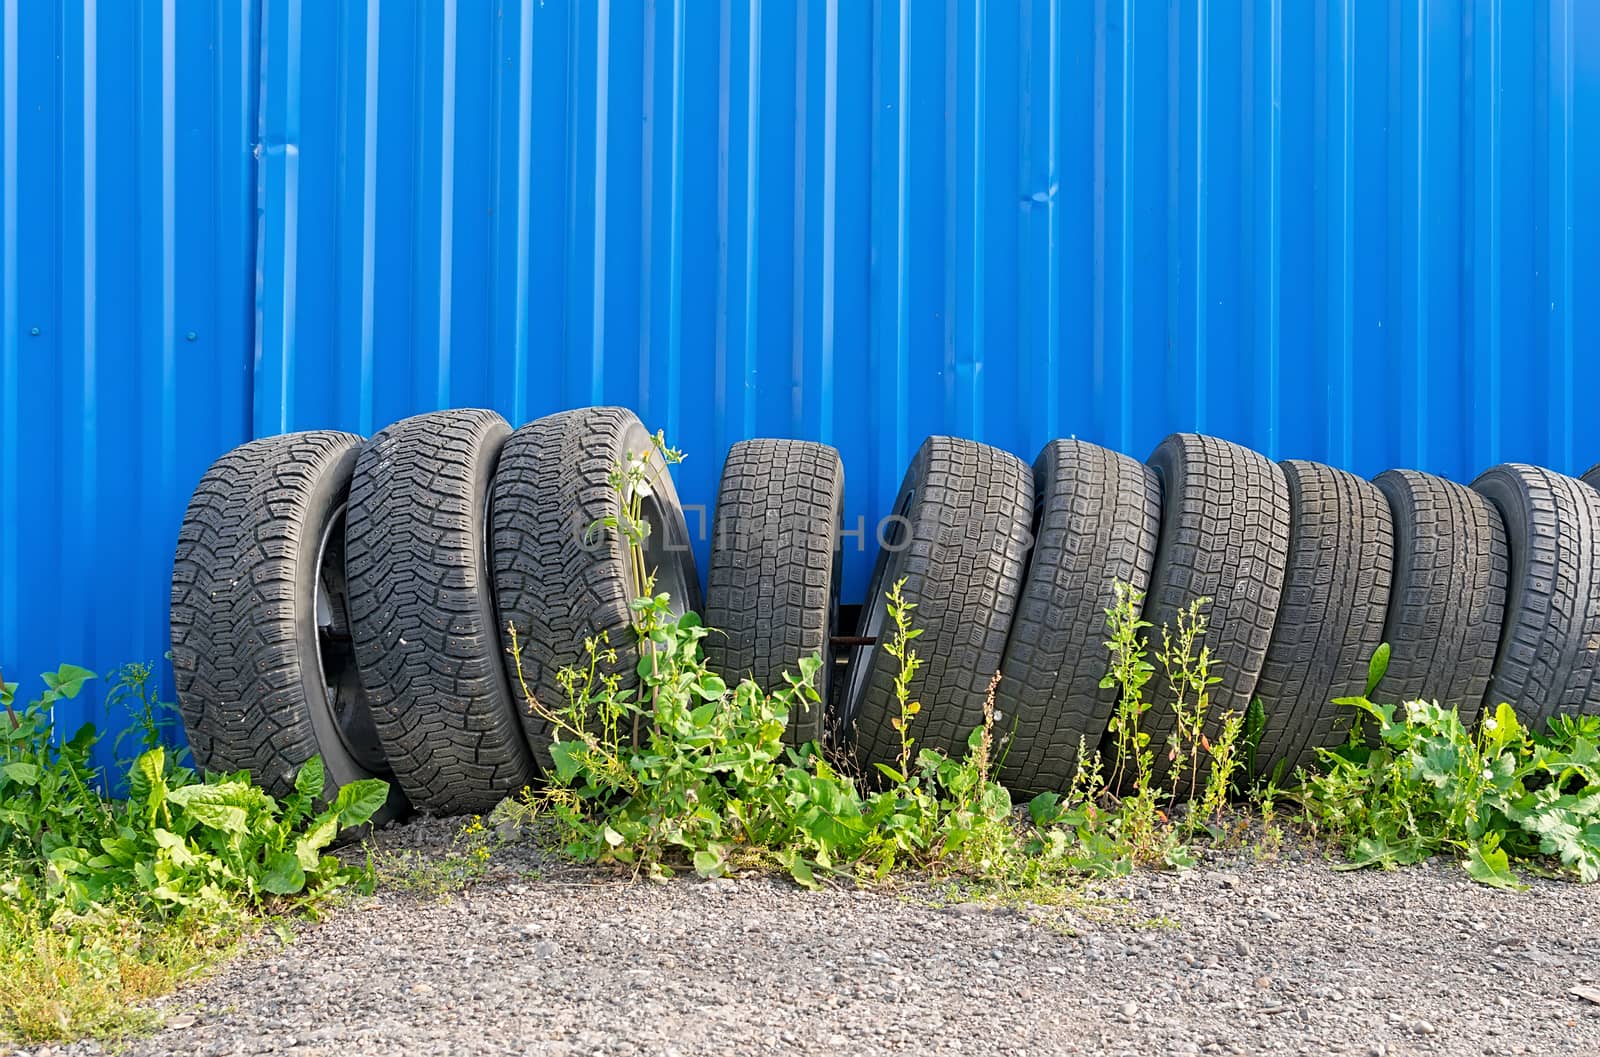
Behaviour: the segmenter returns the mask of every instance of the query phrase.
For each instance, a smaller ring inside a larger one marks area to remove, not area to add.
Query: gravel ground
[[[533,852],[512,848],[497,853],[489,877],[464,894],[425,898],[389,892],[342,907],[286,948],[270,938],[222,973],[172,998],[167,1030],[133,1045],[131,1054],[446,1055],[520,1053],[561,1055],[952,1054],[1469,1054],[1600,1055],[1600,1005],[1573,992],[1578,987],[1600,999],[1600,908],[1593,888],[1543,882],[1518,895],[1472,885],[1456,865],[1436,863],[1394,873],[1337,873],[1313,853],[1295,848],[1270,861],[1221,855],[1187,875],[1149,874],[1097,890],[1101,899],[1045,927],[1028,910],[938,903],[932,891],[807,893],[774,879],[636,885],[541,862]],[[386,834],[386,843],[427,848],[448,843],[441,823],[419,823]],[[83,1045],[44,1053],[94,1053]]]

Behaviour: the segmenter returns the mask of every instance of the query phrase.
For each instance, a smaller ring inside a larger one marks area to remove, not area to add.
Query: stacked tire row
[[[493,411],[457,410],[421,415],[389,426],[370,439],[324,430],[247,442],[216,461],[194,492],[176,548],[171,604],[172,652],[180,708],[196,764],[209,771],[247,770],[271,792],[286,793],[304,761],[320,754],[332,788],[362,777],[384,777],[394,792],[378,822],[418,809],[441,814],[481,812],[535,781],[548,758],[549,730],[524,698],[563,701],[557,672],[582,658],[587,639],[617,648],[600,670],[626,687],[637,682],[630,617],[633,552],[613,534],[592,527],[618,513],[621,497],[611,478],[616,467],[651,450],[651,438],[631,411],[591,408],[548,416],[514,431]],[[643,502],[651,529],[642,557],[682,610],[700,608],[699,585],[682,510],[669,477],[663,473]],[[521,656],[510,653],[513,626]]]
[[[1493,467],[1468,487],[1412,470],[1388,471],[1369,482],[1330,466],[1294,460],[1279,463],[1218,438],[1175,433],[1143,463],[1077,440],[1048,443],[1029,472],[1014,458],[970,442],[933,437],[913,462],[894,513],[914,528],[906,545],[885,547],[869,589],[863,636],[882,634],[881,592],[902,576],[919,625],[930,629],[917,650],[936,662],[916,691],[935,717],[921,728],[922,743],[959,753],[981,713],[984,683],[998,669],[996,703],[1002,730],[1011,732],[1001,776],[1015,791],[1061,790],[1071,780],[1082,748],[1105,748],[1117,690],[1100,686],[1107,669],[1106,618],[1120,580],[1141,594],[1155,662],[1162,634],[1194,600],[1204,598],[1213,675],[1208,736],[1215,739],[1222,717],[1260,699],[1266,715],[1254,763],[1261,773],[1288,772],[1345,739],[1350,711],[1333,700],[1363,692],[1373,654],[1386,641],[1392,656],[1376,696],[1392,702],[1426,698],[1457,706],[1470,727],[1485,704],[1507,703],[1536,728],[1556,714],[1600,714],[1600,466],[1580,480],[1521,463]],[[852,664],[842,711],[867,761],[893,759],[891,659],[865,647]],[[1141,723],[1159,747],[1172,731],[1171,689],[1160,670],[1144,690],[1152,705]],[[971,532],[976,516],[995,519]]]
[[[1370,482],[1316,462],[1278,462],[1219,439],[1181,433],[1165,440],[1146,463],[1076,440],[1051,441],[1032,464],[977,442],[934,436],[921,446],[877,535],[881,546],[857,628],[839,627],[844,467],[832,447],[789,439],[740,441],[729,453],[720,485],[704,604],[684,516],[668,477],[646,491],[644,565],[678,608],[703,613],[709,664],[731,679],[749,676],[770,689],[804,656],[823,654],[821,708],[791,717],[790,739],[853,747],[866,764],[898,753],[886,590],[900,581],[918,629],[918,742],[958,754],[982,716],[991,679],[1006,744],[1002,778],[1019,792],[1059,789],[1071,780],[1081,748],[1101,745],[1116,699],[1106,687],[1106,614],[1122,581],[1145,596],[1143,618],[1159,629],[1204,596],[1214,673],[1213,717],[1263,701],[1267,718],[1256,760],[1262,770],[1299,765],[1343,737],[1337,697],[1362,691],[1370,657],[1382,641],[1393,650],[1381,697],[1457,703],[1470,722],[1484,702],[1509,701],[1528,721],[1600,709],[1600,490],[1531,465],[1499,465],[1467,487],[1414,471],[1390,471]],[[458,409],[407,418],[370,438],[320,430],[253,441],[221,457],[197,487],[180,535],[172,586],[172,653],[182,713],[197,764],[208,771],[248,770],[271,791],[286,792],[303,761],[320,754],[333,787],[368,775],[388,779],[394,792],[384,814],[481,812],[540,777],[551,733],[525,699],[560,701],[559,670],[582,660],[589,639],[617,650],[605,673],[630,686],[638,660],[628,609],[641,572],[629,547],[591,528],[619,511],[614,471],[653,443],[636,416],[620,408],[588,408],[545,417],[514,431],[494,412]],[[1171,727],[1164,679],[1154,679],[1145,725],[1159,743]]]

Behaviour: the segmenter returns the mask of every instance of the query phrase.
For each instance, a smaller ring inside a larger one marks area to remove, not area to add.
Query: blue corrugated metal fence
[[[744,435],[804,435],[838,444],[847,460],[850,523],[880,514],[915,443],[931,431],[971,435],[1031,456],[1048,437],[1076,434],[1143,457],[1171,429],[1205,429],[1280,456],[1316,457],[1368,474],[1406,464],[1460,477],[1513,457],[1576,472],[1600,456],[1600,426],[1588,405],[1600,379],[1600,196],[1600,6],[1573,0],[1248,0],[900,0],[649,0],[74,2],[0,1],[4,330],[0,355],[0,661],[12,679],[67,658],[95,665],[160,656],[170,547],[188,490],[214,455],[249,436],[327,425],[369,432],[402,415],[443,406],[491,405],[516,422],[577,403],[628,403],[690,453],[681,488],[689,503],[712,504],[722,452]],[[860,593],[870,553],[851,550],[847,594]]]

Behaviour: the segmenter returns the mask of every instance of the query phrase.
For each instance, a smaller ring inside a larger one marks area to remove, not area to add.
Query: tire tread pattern
[[[969,733],[983,722],[983,708],[989,683],[999,668],[1022,583],[1031,537],[1033,486],[1031,468],[1015,456],[990,446],[951,437],[931,436],[918,452],[902,486],[902,498],[910,488],[909,536],[881,553],[869,594],[884,591],[904,576],[903,599],[916,606],[909,616],[922,635],[911,644],[924,663],[910,689],[923,710],[913,721],[912,734],[920,746],[964,756]],[[885,649],[873,647],[854,661],[868,665],[860,681],[859,700],[847,706],[862,763],[895,761],[900,737],[890,724],[896,713],[892,688],[898,665]]]
[[[600,519],[617,514],[621,501],[611,476],[626,453],[643,454],[651,437],[633,412],[621,407],[590,407],[555,413],[521,427],[507,441],[496,477],[492,517],[492,560],[495,573],[497,616],[508,680],[517,693],[519,715],[529,747],[542,768],[551,767],[549,724],[521,698],[521,681],[543,706],[558,707],[566,698],[558,677],[562,668],[586,663],[585,640],[602,640],[617,653],[615,664],[600,664],[601,673],[615,676],[621,690],[637,690],[639,653],[629,607],[632,599],[625,548],[614,532],[589,531]],[[687,532],[671,477],[664,475],[655,492],[687,540]],[[692,555],[683,555],[690,594],[685,608],[698,612],[701,602]],[[509,627],[515,626],[522,655],[521,675],[510,652]]]
[[[358,666],[378,734],[402,788],[417,808],[442,814],[482,813],[534,781],[535,772],[516,720],[501,661],[490,583],[484,558],[485,501],[499,451],[510,428],[492,411],[464,409],[418,415],[384,428],[364,446],[357,461],[347,521],[346,556],[351,621]]]
[[[748,676],[766,692],[783,686],[783,673],[797,673],[800,658],[821,655],[818,690],[823,702],[828,701],[831,621],[837,610],[839,537],[845,472],[837,449],[820,443],[782,439],[755,439],[735,443],[724,462],[715,514],[704,615],[710,633],[704,642],[708,665],[731,685]],[[825,729],[823,703],[814,703],[806,710],[791,715],[787,735],[793,745],[822,739]]]
[[[1202,612],[1208,623],[1203,645],[1211,650],[1212,674],[1222,679],[1212,690],[1204,734],[1214,742],[1227,712],[1244,717],[1256,688],[1277,616],[1288,559],[1290,514],[1288,483],[1282,470],[1261,454],[1219,438],[1194,434],[1174,434],[1165,439],[1147,462],[1161,475],[1164,506],[1161,535],[1143,616],[1150,623],[1151,661],[1158,669],[1146,688],[1150,706],[1140,725],[1151,737],[1157,780],[1165,785],[1170,774],[1167,746],[1175,727],[1172,690],[1157,658],[1163,627],[1176,631],[1177,614],[1199,597],[1212,599]]]
[[[1267,715],[1256,757],[1258,773],[1270,775],[1280,763],[1285,775],[1313,761],[1316,748],[1332,748],[1342,741],[1351,710],[1332,703],[1336,697],[1359,695],[1365,687],[1370,661],[1382,641],[1395,564],[1393,516],[1381,490],[1362,478],[1320,463],[1291,460],[1280,463],[1288,483],[1291,507],[1288,565],[1281,604],[1255,696],[1261,700]]]
[[[1121,580],[1142,594],[1148,588],[1161,522],[1161,483],[1154,471],[1128,456],[1079,440],[1055,440],[1045,446],[1032,466],[1037,502],[1034,546],[1007,643],[996,700],[1005,730],[1015,729],[999,775],[1014,792],[1066,791],[1074,777],[1081,746],[1093,752],[1103,738],[1116,703],[1116,689],[1100,687],[1108,668],[1106,611],[1115,604],[1115,584]]]
[[[305,549],[317,543],[306,538],[314,493],[331,477],[347,479],[362,438],[336,431],[310,431],[254,440],[227,452],[208,469],[194,491],[179,533],[171,587],[171,650],[179,708],[195,763],[203,772],[246,771],[274,796],[290,793],[298,768],[319,751],[305,697],[306,660],[301,653],[300,597],[315,571],[303,569]]]
[[[1462,721],[1471,729],[1492,677],[1504,610],[1511,560],[1502,516],[1485,497],[1457,483],[1415,470],[1388,470],[1373,481],[1389,500],[1396,532],[1396,565],[1384,635],[1391,648],[1388,670],[1374,694],[1386,701],[1434,700],[1460,708]]]

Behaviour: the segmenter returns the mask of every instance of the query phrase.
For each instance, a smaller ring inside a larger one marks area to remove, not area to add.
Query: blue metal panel
[[[0,665],[31,694],[39,672],[70,660],[106,671],[122,661],[158,661],[167,650],[166,601],[172,548],[187,495],[216,453],[248,437],[254,218],[252,136],[256,17],[249,5],[41,3],[2,0],[0,14],[0,139],[3,144],[3,329],[0,333]],[[96,692],[63,707],[63,725],[123,720],[101,715]]]
[[[1600,386],[1600,197],[1600,7],[1577,0],[1082,0],[598,0],[47,3],[0,0],[4,331],[0,336],[0,664],[23,675],[64,657],[99,664],[160,653],[169,547],[184,495],[208,460],[246,435],[333,425],[368,433],[410,412],[487,404],[518,423],[569,405],[623,402],[688,450],[681,492],[708,507],[727,445],[752,434],[815,437],[840,446],[849,472],[848,595],[862,591],[873,530],[913,448],[930,431],[973,435],[1030,457],[1050,437],[1075,434],[1142,457],[1172,429],[1206,429],[1280,456],[1318,457],[1365,474],[1408,464],[1463,479],[1504,458],[1578,471],[1600,456],[1600,425],[1584,400]]]
[[[315,6],[271,2],[266,20],[263,319],[255,399],[258,431],[334,424],[368,430],[399,415],[448,404],[487,403],[519,421],[560,407],[602,401],[629,403],[693,454],[682,481],[690,502],[712,504],[718,461],[730,442],[752,434],[811,435],[840,445],[850,474],[849,519],[876,520],[915,444],[930,431],[978,436],[1029,456],[1050,436],[1075,433],[1141,456],[1171,429],[1205,429],[1283,456],[1321,457],[1364,473],[1409,464],[1464,478],[1496,459],[1524,458],[1575,471],[1600,448],[1574,397],[1599,369],[1580,353],[1595,330],[1595,299],[1579,296],[1595,206],[1576,187],[1596,132],[1596,16],[1573,0],[1524,5],[1485,0],[1157,3],[1132,0],[843,4],[829,0],[509,4],[496,15],[477,4]],[[851,553],[847,592],[859,592],[871,555]],[[273,197],[278,186],[299,188],[297,211]]]
[[[840,444],[851,473],[851,518],[878,513],[913,445],[930,430],[978,435],[1029,455],[1049,435],[1076,432],[1141,455],[1171,428],[1205,428],[1279,454],[1317,455],[1368,472],[1404,462],[1462,476],[1499,457],[1538,457],[1572,470],[1583,456],[1577,417],[1505,410],[1569,404],[1581,305],[1536,312],[1548,285],[1572,282],[1573,154],[1583,148],[1579,58],[1596,49],[1576,5],[1317,3],[1024,3],[659,3],[512,6],[487,30],[477,5],[424,5],[381,23],[349,13],[274,7],[267,46],[362,30],[362,62],[397,54],[394,78],[375,81],[396,157],[335,205],[366,211],[365,225],[292,223],[298,254],[263,264],[264,292],[327,289],[308,268],[392,233],[399,276],[363,284],[397,332],[353,361],[335,330],[315,325],[314,390],[299,402],[258,385],[257,417],[274,428],[335,422],[359,428],[443,403],[490,402],[518,420],[561,406],[609,399],[632,404],[689,449],[685,493],[710,504],[717,459],[730,441],[753,433],[808,434]],[[302,63],[290,85],[268,64],[268,143],[281,102],[287,134],[303,99],[338,97],[336,65]],[[302,179],[333,185],[335,167],[372,154],[344,141],[313,155],[309,138],[292,157]],[[1548,355],[1508,371],[1499,352],[1509,334],[1538,335]],[[373,421],[323,407],[328,391],[346,389],[387,409]],[[262,363],[270,378],[289,354],[264,339]],[[850,562],[858,588],[868,554]]]

